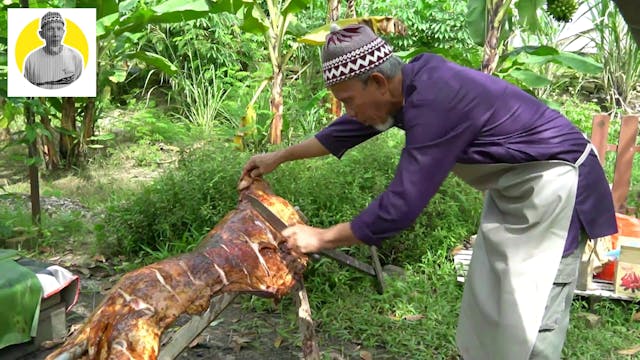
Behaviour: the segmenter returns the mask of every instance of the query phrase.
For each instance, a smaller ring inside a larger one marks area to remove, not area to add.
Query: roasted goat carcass
[[[246,199],[247,193],[257,198],[289,225],[303,222],[294,207],[284,199],[273,194],[265,180],[244,178],[240,183],[240,199],[238,208],[232,211],[211,230],[194,251],[161,261],[125,274],[113,288],[79,331],[57,350],[48,356],[46,360],[95,359],[156,359],[161,333],[183,313],[192,315],[201,313],[208,308],[212,297],[227,292],[246,292],[277,299],[288,293],[302,275],[307,263],[306,255],[293,255],[286,246],[286,239],[272,228],[251,206]]]

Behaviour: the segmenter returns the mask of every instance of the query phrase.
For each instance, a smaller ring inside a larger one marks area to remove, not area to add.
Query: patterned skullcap
[[[64,25],[65,23],[60,13],[56,12],[48,12],[41,18],[40,25],[40,29],[44,28],[45,25],[49,23],[55,22],[59,22],[63,24]]]
[[[349,79],[366,72],[385,62],[392,54],[392,48],[382,39],[374,34],[370,28],[364,25],[350,25],[340,29],[336,24],[332,24],[330,33],[326,36],[326,42],[322,49],[323,77],[327,87],[340,82]]]

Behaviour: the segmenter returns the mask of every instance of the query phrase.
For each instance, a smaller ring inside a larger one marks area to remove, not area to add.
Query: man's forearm
[[[365,244],[356,238],[351,229],[350,223],[346,222],[345,223],[341,223],[331,227],[325,230],[323,236],[323,243],[329,248],[343,247],[344,246],[360,245]]]
[[[294,145],[282,150],[278,151],[278,155],[281,161],[284,162],[328,155],[330,152],[314,137],[313,137],[298,144]]]

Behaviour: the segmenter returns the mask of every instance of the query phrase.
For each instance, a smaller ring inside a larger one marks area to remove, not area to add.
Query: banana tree
[[[285,37],[290,26],[295,20],[295,14],[307,6],[311,0],[268,0],[264,1],[245,1],[244,7],[242,28],[247,31],[263,35],[267,46],[272,68],[270,107],[273,116],[269,133],[269,141],[273,144],[279,144],[281,140],[283,108],[283,83],[285,66],[293,54],[297,46],[297,43],[287,44]]]
[[[504,26],[506,25],[512,28],[517,25],[530,32],[536,32],[541,27],[537,13],[546,3],[546,11],[558,21],[566,22],[570,20],[577,8],[576,0],[468,0],[468,26],[473,40],[480,46],[484,46],[484,53],[481,70],[486,73],[490,74],[494,72],[498,63],[499,57],[507,38],[502,32]],[[517,18],[512,10],[512,5],[516,9]]]
[[[340,0],[328,0],[328,24],[339,20],[340,16]],[[341,115],[342,111],[342,105],[340,101],[333,95],[333,93],[329,92],[329,99],[331,106],[330,110],[333,117],[337,117]],[[354,5],[353,11],[355,11],[355,5],[354,0],[350,0]]]

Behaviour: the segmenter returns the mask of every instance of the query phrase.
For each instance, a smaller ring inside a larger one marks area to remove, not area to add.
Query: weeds
[[[231,126],[234,129],[239,127],[238,123],[233,121],[227,113],[223,106],[224,100],[227,95],[228,91],[223,88],[217,77],[216,71],[214,67],[203,64],[199,57],[199,52],[194,50],[188,53],[189,62],[185,63],[184,67],[177,77],[172,81],[174,93],[180,94],[181,98],[181,110],[177,116],[203,131],[207,135],[213,135],[215,131],[223,125]]]

